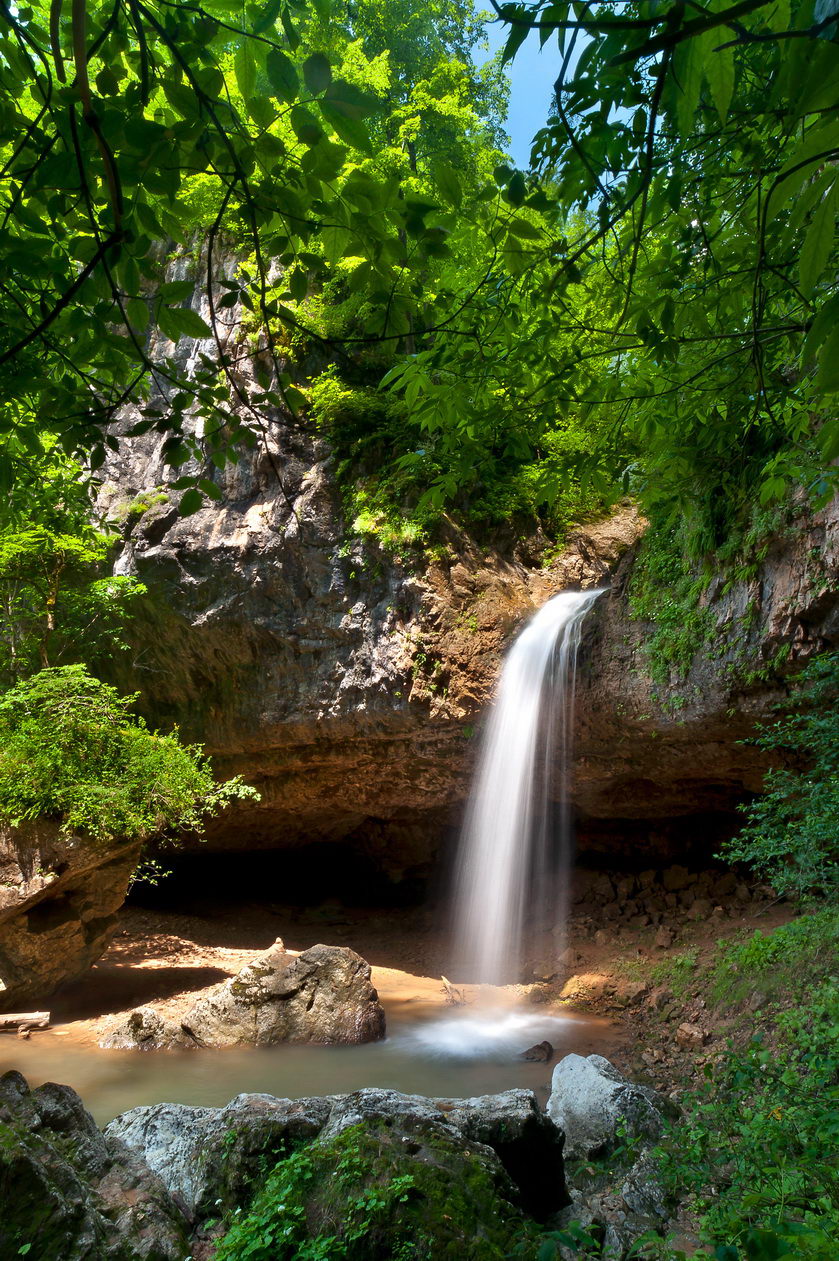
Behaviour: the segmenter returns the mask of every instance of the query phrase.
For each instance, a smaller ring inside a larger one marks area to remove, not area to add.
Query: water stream
[[[463,831],[456,879],[454,972],[459,980],[500,985],[519,980],[524,925],[537,923],[547,909],[556,928],[555,949],[559,954],[567,909],[567,889],[573,850],[569,776],[571,769],[577,655],[584,617],[602,589],[585,592],[563,592],[553,597],[539,610],[516,639],[504,663],[495,705],[489,717]]]

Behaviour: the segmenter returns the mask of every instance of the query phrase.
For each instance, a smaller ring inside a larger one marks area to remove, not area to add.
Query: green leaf
[[[302,67],[304,80],[307,88],[314,95],[318,95],[329,88],[332,78],[332,72],[330,63],[327,57],[320,53],[314,53],[305,60]]]
[[[434,159],[431,164],[432,174],[443,197],[456,207],[461,207],[463,199],[463,192],[460,180],[454,168],[449,162],[442,159]]]
[[[201,478],[198,482],[198,486],[207,496],[215,501],[220,501],[223,497],[223,493],[219,486],[208,478]]]
[[[349,248],[353,239],[352,234],[348,229],[335,225],[327,227],[322,230],[320,238],[326,260],[333,264],[341,260],[347,253],[351,252]]]
[[[325,99],[318,102],[319,106],[324,117],[339,138],[346,144],[364,153],[372,154],[372,143],[365,124],[360,119],[348,116],[333,102]]]
[[[306,297],[308,290],[308,277],[306,271],[300,267],[296,267],[290,274],[288,278],[288,284],[292,298],[296,301],[302,301]]]
[[[234,71],[239,90],[243,98],[247,101],[255,95],[256,85],[256,64],[251,39],[247,39],[237,48],[234,59]]]
[[[158,295],[167,302],[179,302],[191,297],[194,292],[196,287],[195,282],[183,280],[167,282],[160,285],[157,291]]]
[[[506,190],[507,199],[516,207],[521,206],[524,201],[526,192],[526,184],[524,172],[516,171],[510,180]]]
[[[814,385],[816,390],[820,394],[834,393],[839,390],[839,325],[837,325],[826,342],[819,356],[819,366]]]
[[[290,116],[291,125],[300,142],[310,146],[317,144],[324,134],[323,130],[314,115],[306,108],[298,105],[292,108]]]
[[[837,186],[835,182],[824,195],[814,215],[803,244],[799,266],[799,280],[802,291],[807,295],[811,293],[825,272],[833,247],[836,225]]]
[[[517,217],[510,220],[507,226],[508,231],[520,239],[533,240],[540,240],[542,237],[542,232],[531,222],[521,217]]]
[[[178,506],[178,511],[181,516],[188,516],[193,514],[199,510],[204,506],[204,498],[200,490],[194,487],[185,491]]]
[[[692,130],[694,117],[699,103],[700,89],[710,43],[711,33],[684,40],[678,44],[674,53],[673,68],[675,99],[675,113],[680,135],[685,138],[689,136]]]
[[[822,343],[834,327],[839,327],[839,292],[823,303],[813,320],[804,342],[801,358],[802,365],[806,366],[814,357]]]
[[[144,300],[137,298],[132,298],[126,304],[126,313],[131,327],[139,332],[144,332],[149,325],[150,317],[148,305]]]
[[[272,49],[269,53],[266,60],[266,71],[270,84],[276,95],[281,101],[290,104],[296,100],[299,88],[299,83],[297,73],[293,63],[287,55],[278,49]]]
[[[704,74],[715,106],[722,122],[726,122],[735,84],[735,64],[733,48],[709,48],[704,59]]]

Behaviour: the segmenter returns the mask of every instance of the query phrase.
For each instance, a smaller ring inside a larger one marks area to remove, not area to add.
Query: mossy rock
[[[154,1174],[123,1145],[105,1140],[73,1090],[50,1083],[30,1092],[22,1075],[11,1071],[0,1079],[0,1259],[24,1257],[39,1261],[183,1261],[189,1252],[183,1219]]]
[[[435,1125],[415,1125],[407,1135],[385,1118],[355,1125],[328,1141],[309,1144],[275,1166],[255,1195],[249,1213],[233,1217],[216,1254],[216,1261],[395,1261],[501,1261],[513,1254],[524,1259],[537,1256],[539,1228],[515,1206],[516,1191],[491,1148],[451,1135]]]

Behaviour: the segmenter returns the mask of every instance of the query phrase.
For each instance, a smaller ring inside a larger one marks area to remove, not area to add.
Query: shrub
[[[0,819],[11,825],[42,818],[60,821],[64,834],[80,832],[104,843],[123,838],[144,840],[173,828],[201,830],[205,817],[219,811],[233,799],[258,796],[238,778],[217,785],[208,762],[198,747],[181,745],[176,733],[165,735],[149,731],[144,722],[129,713],[136,696],[121,697],[115,689],[90,676],[83,665],[45,669],[5,693],[0,700]]]
[[[764,796],[743,808],[748,822],[741,832],[724,846],[722,856],[730,862],[747,862],[760,877],[769,881],[779,894],[801,897],[814,894],[836,898],[839,893],[839,725],[839,653],[818,657],[802,672],[800,692],[785,705],[786,712],[775,722],[764,726],[753,742],[767,751],[784,754],[806,768],[778,767],[767,772]]]

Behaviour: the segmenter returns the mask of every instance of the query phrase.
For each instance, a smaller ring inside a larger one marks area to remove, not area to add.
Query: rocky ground
[[[545,1010],[584,1011],[600,1018],[608,1056],[628,1075],[672,1094],[685,1088],[731,1032],[731,1015],[715,1012],[702,987],[702,966],[717,942],[771,928],[790,917],[789,909],[771,900],[766,890],[754,889],[721,872],[691,872],[677,865],[663,871],[610,876],[603,872],[580,873],[565,947],[558,963],[551,962],[551,937],[534,941],[518,997]],[[426,908],[375,909],[343,906],[333,901],[309,909],[261,903],[228,907],[217,901],[200,915],[134,906],[123,909],[113,946],[85,979],[64,988],[51,1002],[54,1029],[72,1041],[93,1046],[113,1022],[137,1007],[152,1006],[165,1019],[174,1019],[199,998],[208,997],[282,936],[288,950],[303,951],[321,942],[353,948],[373,965],[373,979],[390,1019],[409,1013],[425,1016],[444,1009],[450,1001],[440,979],[448,968],[445,914]],[[465,986],[465,998],[474,998],[474,988]],[[33,1031],[32,1039],[50,1036]]]

